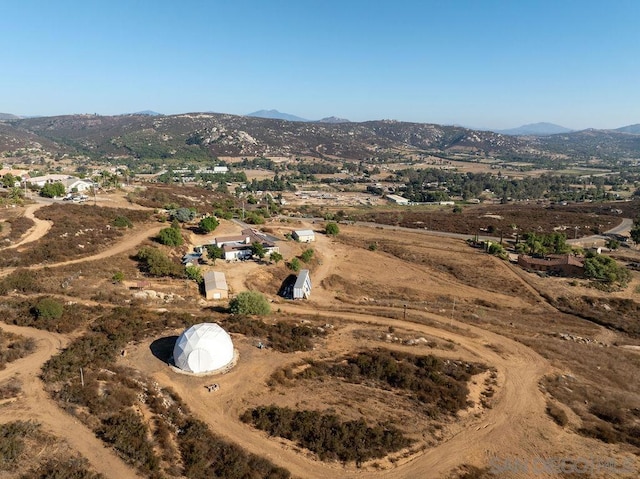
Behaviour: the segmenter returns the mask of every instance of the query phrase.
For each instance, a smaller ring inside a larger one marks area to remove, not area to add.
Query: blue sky
[[[197,0],[21,0],[0,5],[0,112],[28,115],[53,115],[73,113],[116,114],[150,109],[167,114],[202,111],[244,114],[261,109],[275,109],[313,120],[333,115],[356,121],[387,119],[493,128],[506,128],[545,120],[572,128],[613,128],[640,122],[640,3],[636,0],[475,1],[245,0],[229,1]]]

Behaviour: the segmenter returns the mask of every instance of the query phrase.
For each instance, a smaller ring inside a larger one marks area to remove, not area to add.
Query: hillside
[[[582,159],[594,157],[605,159],[640,157],[640,137],[616,131],[589,130],[541,137],[508,136],[487,131],[477,131],[461,127],[385,120],[356,123],[301,122],[213,113],[193,113],[166,116],[132,115],[112,116],[76,115],[9,120],[2,123],[0,131],[0,152],[11,151],[38,142],[44,149],[87,155],[94,158],[124,157],[146,159],[178,158],[187,159],[210,159],[220,156],[331,156],[348,159],[388,158],[398,153],[410,151],[449,156],[458,153],[483,157],[495,157],[507,160],[539,161],[554,158]]]

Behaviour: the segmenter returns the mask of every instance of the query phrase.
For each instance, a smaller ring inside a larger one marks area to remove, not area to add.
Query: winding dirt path
[[[0,371],[0,382],[15,376],[22,382],[22,392],[17,401],[0,409],[0,421],[7,422],[20,418],[34,420],[42,424],[43,429],[68,442],[71,447],[87,459],[95,470],[106,477],[121,478],[140,478],[133,469],[124,463],[112,449],[107,447],[87,428],[74,418],[66,413],[49,397],[39,376],[43,364],[71,341],[72,337],[25,327],[21,327],[0,323],[0,329],[36,340],[37,349],[33,354],[10,363],[4,370]]]
[[[158,234],[159,231],[167,225],[158,224],[140,230],[134,233],[126,235],[124,239],[116,243],[112,246],[100,252],[93,255],[56,263],[39,264],[25,267],[23,269],[36,270],[47,268],[52,268],[69,265],[99,260],[103,259],[129,251],[147,239]],[[12,272],[17,268],[4,268],[0,273],[0,277],[5,276]]]
[[[30,219],[35,223],[33,227],[29,229],[20,241],[3,249],[14,249],[38,240],[46,235],[51,228],[53,224],[51,221],[39,219],[35,215],[35,211],[45,206],[48,206],[48,203],[36,203],[29,206],[25,209],[24,216]]]

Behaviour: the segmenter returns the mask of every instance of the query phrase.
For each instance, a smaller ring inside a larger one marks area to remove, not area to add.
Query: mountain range
[[[312,122],[315,120],[310,120],[299,117],[295,115],[290,114],[281,112],[277,110],[271,109],[273,110],[261,110],[251,113],[250,113],[245,116],[260,118],[272,119],[276,119],[297,122]],[[317,122],[322,123],[346,123],[350,122],[349,120],[332,116],[317,120]]]
[[[158,159],[166,158],[207,159],[223,156],[296,156],[333,157],[351,159],[390,158],[402,151],[445,156],[463,154],[479,158],[499,158],[509,161],[531,161],[536,162],[586,160],[593,158],[612,160],[640,157],[640,134],[635,134],[640,125],[633,125],[616,130],[588,130],[543,136],[511,136],[489,131],[479,131],[461,127],[387,120],[362,122],[348,122],[338,119],[310,122],[210,113],[151,116],[146,113],[112,116],[88,115],[73,115],[19,119],[11,118],[0,122],[0,153],[25,148],[33,148],[57,154],[84,155],[97,159],[103,158]]]
[[[503,130],[492,130],[506,135],[523,136],[531,135],[532,136],[542,136],[565,133],[569,133],[575,130],[551,123],[539,122],[540,123],[528,124],[515,128]]]

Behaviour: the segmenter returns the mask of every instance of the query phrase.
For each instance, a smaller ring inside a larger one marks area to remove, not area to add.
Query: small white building
[[[299,271],[300,272],[294,285],[293,292],[293,299],[307,299],[310,297],[311,285],[310,275],[308,269],[304,269]]]
[[[215,300],[228,298],[228,285],[224,273],[216,271],[208,271],[203,275],[204,280],[205,298]]]
[[[95,186],[93,182],[76,178],[71,178],[61,181],[65,186],[67,192],[76,192],[81,193],[89,190]]]
[[[393,203],[400,205],[406,205],[410,204],[408,199],[398,195],[392,194],[387,194],[386,196],[387,200]]]
[[[297,241],[305,243],[309,243],[315,241],[315,234],[313,230],[295,230],[292,234],[293,239]]]

